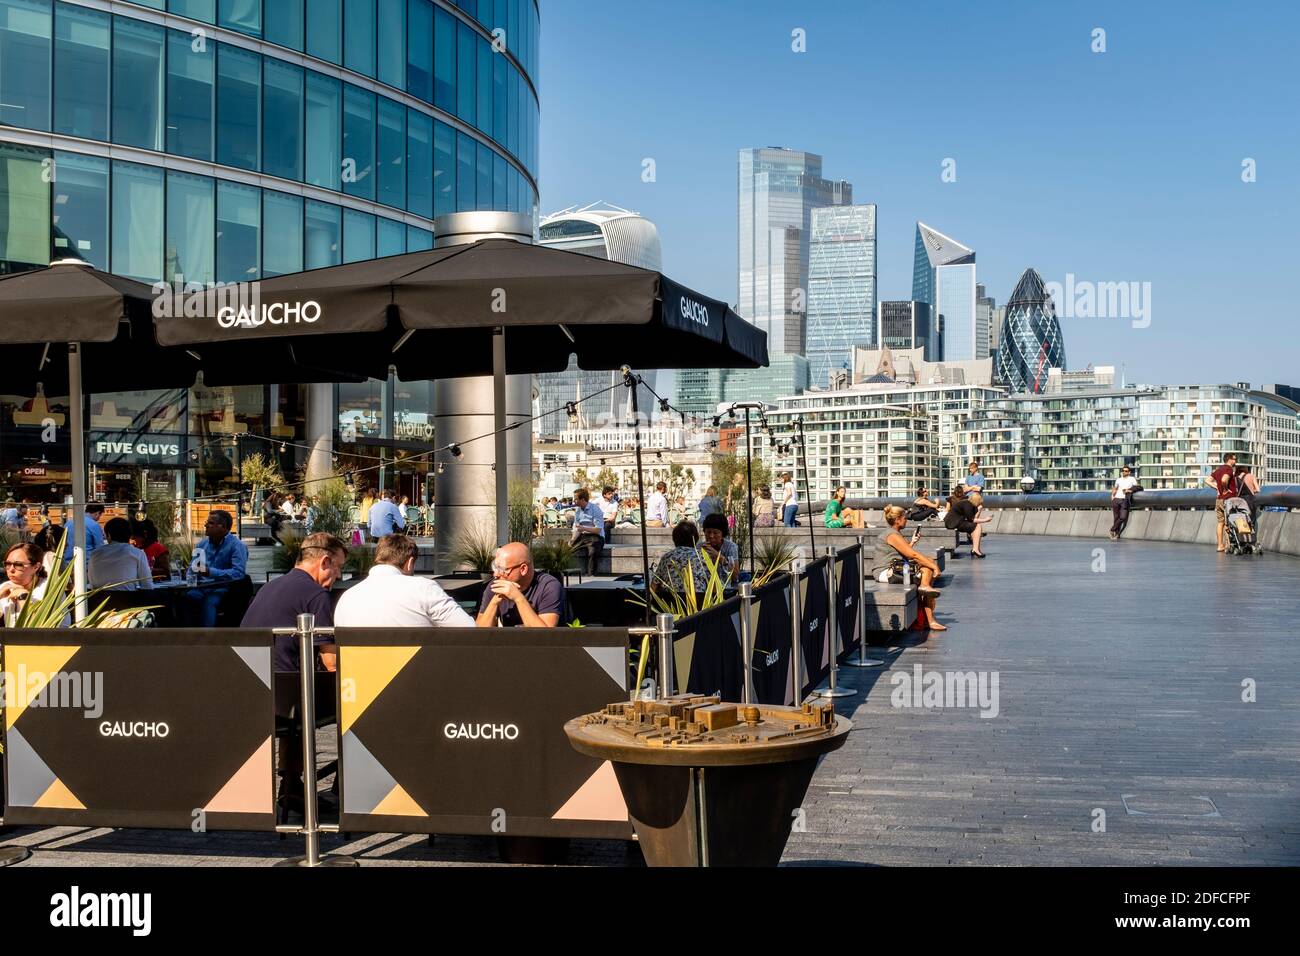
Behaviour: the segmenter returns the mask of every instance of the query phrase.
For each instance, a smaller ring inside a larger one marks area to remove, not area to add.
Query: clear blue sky
[[[701,292],[736,301],[736,155],[741,147],[780,145],[822,154],[825,176],[853,183],[855,201],[878,204],[879,296],[909,298],[915,222],[919,219],[977,250],[979,279],[1002,304],[1025,267],[1036,267],[1046,279],[1151,282],[1151,326],[1120,319],[1064,319],[1068,365],[1126,364],[1129,382],[1247,381],[1300,384],[1300,119],[1300,63],[1295,50],[1300,4],[1281,0],[1244,5],[1179,2],[848,2],[542,0],[541,212],[601,199],[636,210],[658,223],[667,272]],[[957,182],[941,183],[941,162],[956,159]],[[1257,182],[1242,183],[1242,160],[1257,161]],[[793,29],[806,30],[807,53],[791,51]],[[642,182],[642,159],[656,160],[657,182]],[[1092,30],[1106,30],[1106,53],[1092,53]]]

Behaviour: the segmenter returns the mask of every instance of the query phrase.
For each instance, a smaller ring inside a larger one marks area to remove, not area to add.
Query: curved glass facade
[[[1032,267],[1023,273],[1008,302],[995,363],[995,379],[1009,386],[1013,392],[1041,393],[1046,385],[1049,368],[1066,368],[1061,328],[1050,297],[1039,274]]]
[[[442,213],[483,208],[533,213],[536,203],[538,14],[534,0],[159,0],[135,3],[63,0],[0,0],[0,271],[16,271],[75,254],[104,269],[146,280],[232,281],[425,248],[432,244],[432,219]]]

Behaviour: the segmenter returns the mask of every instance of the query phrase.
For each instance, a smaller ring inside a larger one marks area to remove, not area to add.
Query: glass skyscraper
[[[1030,267],[1023,273],[1005,307],[1005,316],[995,363],[995,378],[1015,391],[1038,393],[1043,391],[1050,368],[1065,368],[1065,356],[1062,333],[1052,300],[1046,291],[1040,274]]]
[[[804,352],[805,342],[811,214],[814,207],[847,205],[852,203],[852,186],[846,182],[822,179],[822,159],[818,154],[782,148],[750,148],[739,151],[738,172],[738,313],[768,333],[769,354]]]
[[[811,383],[825,388],[831,370],[849,367],[853,345],[874,346],[877,284],[876,249],[876,204],[814,208],[811,215],[806,355],[809,359]]]
[[[539,12],[535,0],[0,0],[0,274],[33,269],[69,255],[141,281],[238,282],[433,247],[435,216],[463,210],[507,210],[535,215],[537,193]],[[335,421],[335,449],[344,468],[427,450],[432,421],[428,383],[335,385],[333,409],[307,398],[318,392],[298,385],[93,395],[88,402],[92,495],[133,497],[143,480],[189,494],[229,493],[238,454],[255,451],[277,458],[287,474],[297,465],[312,415]],[[52,417],[63,422],[67,399],[0,394],[0,468],[8,494],[46,500],[68,488],[67,442],[44,448],[31,442],[24,408],[48,405]],[[166,457],[100,456],[98,437],[140,434],[166,436],[179,453]],[[415,500],[416,485],[401,485]]]
[[[977,332],[975,251],[918,221],[915,242],[912,299],[929,304],[932,321],[929,350],[925,358],[930,361],[958,361],[989,357],[976,354],[979,337]]]

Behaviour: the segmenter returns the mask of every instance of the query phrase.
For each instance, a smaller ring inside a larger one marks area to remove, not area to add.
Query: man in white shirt
[[[797,490],[791,474],[787,472],[782,476],[783,482],[783,510],[782,515],[784,527],[794,527],[799,505]]]
[[[389,534],[380,539],[376,548],[374,565],[365,580],[349,588],[340,598],[333,616],[334,626],[340,627],[475,627],[475,621],[431,578],[413,576],[418,549],[414,540],[402,534]]]
[[[103,530],[107,543],[96,548],[91,554],[87,564],[88,585],[92,588],[105,588],[113,590],[153,589],[152,572],[144,552],[130,544],[130,524],[125,518],[117,517],[107,522]]]
[[[616,489],[611,486],[604,486],[602,494],[602,498],[599,504],[603,517],[604,536],[608,543],[611,539],[612,531],[616,523],[620,505],[617,495]]]
[[[1131,467],[1123,466],[1121,476],[1117,480],[1112,492],[1112,509],[1114,520],[1109,536],[1111,540],[1119,540],[1128,521],[1131,502],[1131,497],[1138,485],[1138,481],[1132,474]]]
[[[647,527],[666,527],[668,523],[668,505],[666,495],[667,487],[666,482],[661,481],[657,483],[655,491],[649,497],[645,516]]]

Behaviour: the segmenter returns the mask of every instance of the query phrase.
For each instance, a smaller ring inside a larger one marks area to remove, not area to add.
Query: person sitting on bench
[[[921,536],[919,528],[908,540],[901,534],[907,523],[907,513],[902,507],[892,505],[883,510],[887,528],[877,538],[871,569],[872,578],[883,583],[903,583],[902,567],[905,562],[911,565],[914,575],[919,578],[918,592],[928,628],[936,632],[948,629],[936,621],[934,610],[940,591],[933,587],[933,581],[941,572],[936,562],[913,548]]]
[[[979,519],[977,506],[967,496],[962,485],[957,485],[948,500],[949,508],[944,521],[946,529],[970,535],[972,546],[972,556],[979,558],[986,557],[980,548],[982,534],[982,525],[992,519],[985,517]]]
[[[863,511],[844,507],[847,491],[844,486],[839,486],[825,508],[824,523],[827,528],[847,528],[861,529],[865,527],[865,515]]]
[[[909,520],[920,522],[938,515],[943,506],[942,501],[932,500],[928,497],[929,493],[929,488],[923,485],[918,487],[917,494],[912,507],[908,514]]]

